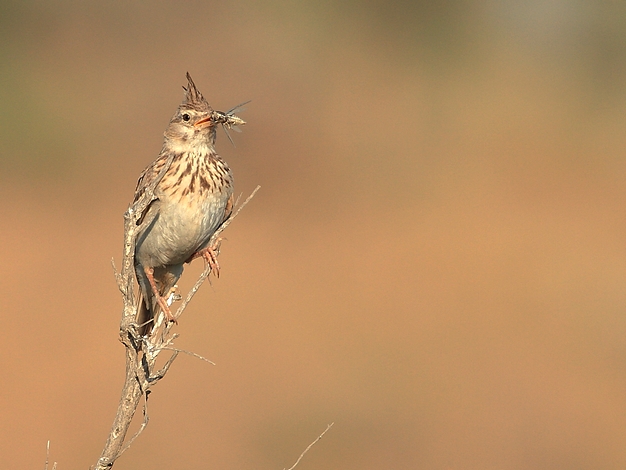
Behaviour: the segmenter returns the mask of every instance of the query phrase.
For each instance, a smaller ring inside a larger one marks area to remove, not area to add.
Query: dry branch
[[[46,458],[45,463],[44,470],[49,470],[49,466],[50,448],[50,442],[48,439],[46,449]],[[54,462],[52,466],[51,470],[56,470],[57,468],[57,462]]]
[[[147,336],[140,336],[138,326],[135,321],[138,308],[138,299],[135,293],[134,256],[135,242],[139,228],[137,223],[148,206],[155,199],[154,190],[171,165],[172,157],[170,157],[160,172],[137,201],[130,206],[124,215],[124,246],[121,270],[118,274],[114,264],[115,277],[123,298],[123,309],[120,327],[120,340],[125,345],[126,361],[126,375],[117,412],[109,435],[100,457],[92,469],[97,470],[111,469],[117,459],[132,443],[137,436],[141,433],[148,423],[147,404],[150,388],[163,378],[178,355],[180,351],[171,346],[177,336],[171,331],[174,323],[167,322],[162,314],[153,319],[154,324]],[[142,397],[144,397],[143,421],[137,433],[125,443],[128,430]],[[198,280],[176,312],[176,318],[180,317],[190,300],[210,273],[212,268],[207,264],[203,272]],[[216,232],[208,242],[208,246],[214,245],[222,232],[256,193],[260,187],[255,190],[224,224]],[[159,353],[164,350],[174,351],[160,370],[155,370],[155,364]]]
[[[294,470],[295,468],[299,463],[307,452],[325,435],[334,424],[334,422],[329,424],[325,430],[312,442],[308,445],[306,449],[302,452],[294,464],[288,469],[282,469],[285,470]]]

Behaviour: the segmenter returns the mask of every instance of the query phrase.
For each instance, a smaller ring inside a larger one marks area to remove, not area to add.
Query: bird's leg
[[[219,278],[220,272],[220,267],[217,258],[222,239],[218,238],[214,244],[203,249],[198,251],[191,256],[186,262],[189,263],[193,260],[199,257],[203,257],[210,267],[215,276]]]
[[[169,307],[165,298],[160,295],[154,279],[154,268],[150,267],[144,267],[144,271],[147,277],[156,299],[158,304],[162,309],[168,321],[172,322],[177,323],[177,319],[172,313]]]

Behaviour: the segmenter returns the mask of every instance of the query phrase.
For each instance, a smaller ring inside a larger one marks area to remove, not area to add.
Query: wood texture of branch
[[[134,252],[135,242],[139,228],[137,223],[148,206],[155,199],[154,190],[171,165],[172,157],[170,157],[160,172],[137,201],[130,206],[124,215],[124,247],[121,271],[118,273],[113,263],[116,281],[123,298],[123,309],[120,327],[120,340],[125,345],[126,361],[126,375],[116,415],[109,435],[100,457],[92,469],[97,470],[106,470],[112,468],[117,458],[127,449],[148,424],[147,399],[151,387],[164,377],[180,351],[171,346],[177,335],[172,332],[173,323],[167,322],[162,314],[155,318],[153,327],[148,335],[140,338],[135,320],[139,301],[135,293]],[[180,317],[188,304],[212,270],[207,264],[200,277],[176,312],[176,318]],[[128,430],[142,397],[144,397],[143,422],[135,435],[126,442],[126,437]],[[214,234],[208,244],[210,246],[219,240],[220,235],[261,187],[257,186],[250,196]],[[155,364],[160,351],[173,351],[161,370],[155,370]]]

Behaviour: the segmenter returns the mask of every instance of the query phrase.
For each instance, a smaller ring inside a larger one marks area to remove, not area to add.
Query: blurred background
[[[122,304],[109,261],[122,257],[123,218],[140,172],[160,152],[163,130],[182,99],[187,70],[215,109],[226,110],[248,99],[243,134],[233,134],[235,148],[220,130],[216,149],[234,169],[237,192],[247,196],[258,183],[263,188],[226,232],[221,257],[222,277],[204,285],[179,323],[177,346],[213,359],[216,366],[182,355],[150,397],[150,426],[114,468],[280,469],[291,466],[303,449],[333,421],[336,425],[306,456],[297,469],[622,469],[626,464],[626,185],[626,3],[613,1],[332,1],[0,1],[0,173],[2,340],[0,348],[0,468],[43,468],[47,440],[59,469],[87,468],[96,462],[112,423],[124,377],[124,352],[117,336]],[[187,269],[181,287],[189,286],[203,267],[199,260]]]

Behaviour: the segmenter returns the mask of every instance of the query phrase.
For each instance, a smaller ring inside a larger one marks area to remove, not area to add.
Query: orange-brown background
[[[186,70],[217,110],[253,99],[242,117],[249,121],[233,148],[220,130],[217,147],[234,169],[238,191],[246,195],[259,183],[263,189],[228,230],[221,257],[223,277],[203,287],[180,323],[177,345],[215,360],[215,368],[188,356],[181,357],[151,397],[149,428],[116,464],[116,469],[155,468],[280,469],[290,466],[302,450],[332,421],[336,426],[304,459],[299,469],[617,469],[626,466],[626,86],[626,9],[621,2],[352,1],[14,2],[0,3],[0,172],[2,345],[0,352],[0,469],[43,468],[46,440],[60,469],[87,468],[97,460],[113,418],[123,377],[123,349],[117,339],[121,305],[109,259],[121,260],[122,218],[141,170],[159,153],[164,127],[181,99]],[[200,271],[199,262],[186,271],[184,286]]]

